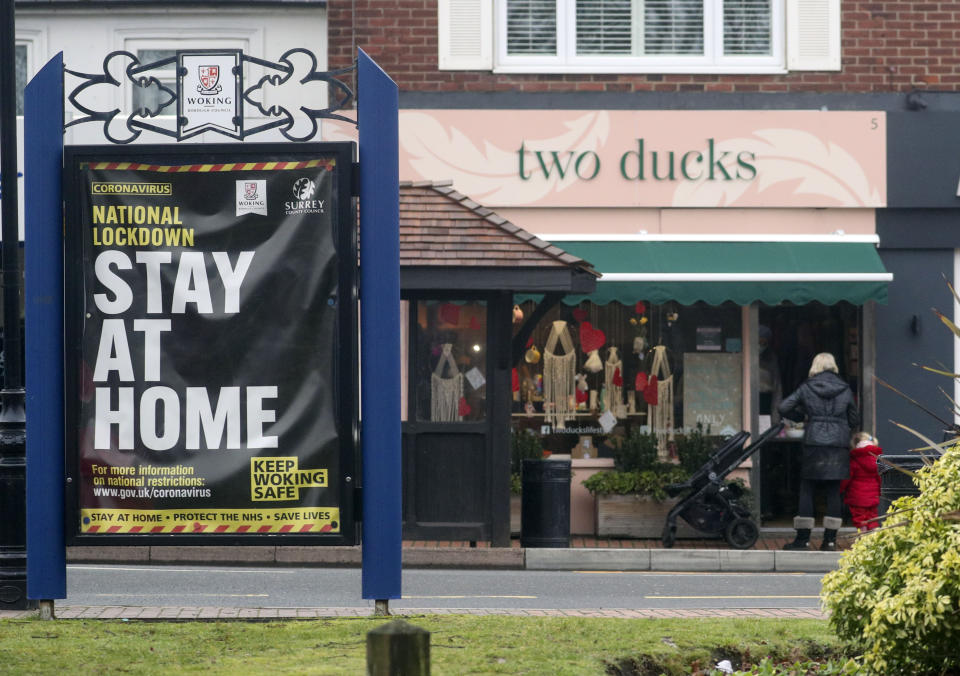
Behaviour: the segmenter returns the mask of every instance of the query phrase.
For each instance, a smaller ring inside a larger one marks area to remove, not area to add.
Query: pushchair
[[[750,433],[742,431],[727,440],[717,449],[706,463],[684,482],[667,486],[666,491],[672,497],[683,496],[667,515],[662,537],[662,545],[668,549],[675,544],[677,516],[681,517],[694,528],[710,535],[722,534],[729,545],[735,549],[747,549],[753,546],[759,536],[759,529],[756,523],[752,520],[750,510],[739,503],[742,491],[739,485],[726,481],[726,477],[765,443],[780,433],[783,425],[778,424],[765,431],[750,446],[744,446]]]

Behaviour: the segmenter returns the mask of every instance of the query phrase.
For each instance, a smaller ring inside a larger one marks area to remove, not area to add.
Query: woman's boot
[[[836,539],[838,530],[842,525],[842,519],[835,517],[824,517],[824,537],[820,547],[820,551],[837,551]]]
[[[796,535],[794,541],[784,545],[783,550],[809,550],[809,542],[811,530],[814,525],[814,517],[802,517],[798,516],[794,518],[794,527],[796,530]]]

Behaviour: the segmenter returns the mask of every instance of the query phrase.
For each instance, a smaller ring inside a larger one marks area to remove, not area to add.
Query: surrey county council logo
[[[306,177],[303,177],[294,182],[293,189],[293,193],[297,200],[306,200],[313,195],[315,188],[315,183]]]
[[[198,68],[198,75],[199,83],[196,90],[202,95],[214,95],[219,94],[222,88],[219,84],[219,65],[200,65]]]
[[[284,203],[285,212],[287,215],[319,213],[324,213],[325,209],[325,200],[313,199],[317,189],[316,183],[312,180],[306,177],[301,177],[294,182],[292,186],[292,194],[296,199],[293,201],[288,201]]]
[[[240,216],[246,214],[255,214],[267,216],[268,212],[267,207],[266,180],[236,180],[236,216]]]

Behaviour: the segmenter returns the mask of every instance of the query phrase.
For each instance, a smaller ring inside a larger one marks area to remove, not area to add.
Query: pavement
[[[781,547],[792,538],[793,530],[767,528],[751,550],[732,550],[723,539],[678,539],[673,549],[664,549],[659,539],[612,539],[573,535],[567,548],[521,548],[519,539],[513,539],[510,547],[491,547],[488,542],[445,541],[404,541],[401,559],[405,568],[572,570],[672,571],[681,572],[826,572],[836,568],[841,552],[785,551]],[[361,566],[361,546],[332,547],[275,545],[271,546],[131,546],[127,547],[89,546],[67,547],[68,563],[87,563],[233,565]],[[838,541],[842,549],[850,544],[852,531],[841,531]],[[812,540],[814,547],[819,543],[821,534],[814,530]]]
[[[731,550],[722,539],[678,539],[673,548],[665,549],[658,539],[633,540],[572,536],[569,548],[525,548],[514,538],[510,547],[491,547],[489,543],[458,541],[404,541],[402,553],[403,568],[656,571],[675,572],[788,572],[825,573],[835,569],[843,552],[783,551],[782,546],[792,539],[792,529],[764,529],[754,548],[747,550]],[[67,563],[214,565],[361,566],[362,547],[278,546],[191,546],[67,547]],[[345,608],[238,608],[204,607],[55,606],[58,619],[161,620],[261,620],[372,616],[373,602],[368,606]],[[391,610],[394,615],[452,614],[648,618],[735,617],[824,618],[820,609],[641,609],[578,609],[574,610],[420,608]],[[36,617],[37,610],[13,611],[0,609],[0,619]],[[842,550],[851,544],[854,530],[842,529],[837,540]],[[810,543],[816,547],[823,533],[815,529]]]

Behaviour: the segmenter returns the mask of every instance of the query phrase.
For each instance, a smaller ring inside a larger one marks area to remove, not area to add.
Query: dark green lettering
[[[695,176],[691,175],[688,171],[687,166],[687,162],[691,155],[697,156],[695,162],[698,163],[702,162],[703,158],[703,154],[697,151],[688,151],[681,157],[680,167],[681,173],[686,180],[698,180],[702,175],[702,171]]]
[[[575,163],[575,172],[578,178],[585,180],[591,180],[597,176],[600,170],[600,157],[593,151],[586,151],[579,155]],[[582,161],[588,157],[592,157],[594,163],[593,172],[588,176],[581,175],[580,166]]]
[[[714,168],[718,169],[724,176],[724,180],[731,180],[733,178],[722,164],[723,160],[729,155],[729,151],[723,151],[719,157],[715,157],[715,142],[712,138],[708,140],[708,151],[710,168],[709,171],[709,179],[714,181],[715,177]]]
[[[660,176],[658,172],[658,161],[661,155],[656,151],[652,151],[652,172],[654,180],[675,180],[674,169],[674,151],[668,151],[669,161],[667,175],[665,176]]]
[[[627,151],[622,154],[620,161],[620,172],[624,179],[629,180],[644,180],[644,138],[637,139],[638,151]],[[627,172],[626,163],[631,156],[636,156],[638,170],[636,176],[629,176]]]
[[[741,151],[737,157],[737,164],[751,173],[748,175],[742,175],[739,169],[737,171],[737,178],[741,178],[747,180],[751,180],[757,176],[757,172],[756,167],[745,159],[746,158],[755,161],[756,157],[754,153],[746,151]]]

